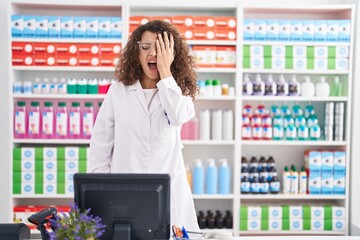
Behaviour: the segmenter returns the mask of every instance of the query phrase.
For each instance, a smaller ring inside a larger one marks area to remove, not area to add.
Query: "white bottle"
[[[222,131],[223,135],[222,139],[225,140],[233,140],[233,114],[232,110],[228,110],[228,109],[223,111],[223,119],[222,124],[223,129]]]
[[[284,169],[282,176],[283,180],[283,194],[290,194],[291,190],[291,174],[287,166]]]
[[[32,87],[32,92],[35,94],[40,94],[41,92],[41,82],[40,78],[35,78],[35,81]]]
[[[210,140],[210,111],[207,109],[202,109],[200,115],[200,140]]]
[[[299,188],[298,190],[299,186],[299,175],[297,171],[295,166],[293,164],[291,167],[291,194],[298,194]]]
[[[278,96],[287,96],[289,92],[289,88],[288,83],[287,83],[283,74],[281,74],[279,78],[279,80],[277,84],[277,89],[276,91]]]
[[[313,97],[315,94],[315,89],[314,85],[311,81],[311,80],[309,76],[305,76],[304,78],[304,82],[301,85],[301,96],[306,97]]]
[[[51,83],[50,84],[50,93],[53,94],[57,94],[58,92],[58,83],[57,78],[53,78]]]
[[[304,168],[305,167],[302,167],[299,175],[299,194],[306,194],[307,192],[307,185],[308,179],[307,174]]]
[[[321,76],[319,81],[316,85],[316,96],[319,97],[328,97],[330,94],[330,87],[328,83],[326,81],[324,76]]]
[[[223,128],[222,119],[222,110],[218,109],[212,111],[211,128],[211,139],[214,140],[222,140],[222,126]]]
[[[277,88],[276,84],[273,80],[272,74],[269,74],[266,82],[265,83],[265,95],[273,96],[277,94],[276,93]]]
[[[249,74],[245,74],[244,76],[243,83],[243,90],[242,88],[243,95],[252,95],[253,93],[253,86],[250,80]]]
[[[265,84],[262,80],[260,74],[256,74],[256,77],[254,82],[253,83],[253,95],[264,95],[265,93]]]
[[[67,94],[67,87],[66,80],[65,78],[61,78],[59,83],[58,86],[58,93],[63,94]]]
[[[300,85],[296,78],[296,75],[294,74],[291,79],[289,83],[289,96],[299,96],[300,94]]]
[[[44,94],[49,94],[50,92],[50,85],[49,80],[48,78],[44,78],[42,83],[41,86],[41,93]]]

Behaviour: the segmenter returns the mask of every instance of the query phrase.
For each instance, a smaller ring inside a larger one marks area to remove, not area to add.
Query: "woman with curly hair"
[[[194,105],[193,101],[197,93],[196,76],[194,61],[184,40],[173,26],[163,21],[155,20],[140,26],[132,32],[128,41],[120,57],[116,70],[117,83],[111,86],[104,100],[96,120],[91,138],[89,158],[89,171],[107,173],[168,173],[171,178],[171,225],[176,224],[193,231],[199,231],[194,205],[190,188],[188,184],[182,153],[183,147],[180,136],[181,126],[195,115]]]

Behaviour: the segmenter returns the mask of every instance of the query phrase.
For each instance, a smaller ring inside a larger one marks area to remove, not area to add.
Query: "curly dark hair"
[[[173,35],[174,41],[174,51],[175,53],[174,60],[171,65],[171,72],[175,80],[182,91],[182,94],[186,96],[191,96],[193,100],[194,100],[198,90],[196,81],[197,77],[195,69],[195,63],[184,38],[182,38],[176,28],[166,22],[159,20],[154,20],[142,25],[141,25],[132,32],[125,47],[120,54],[120,59],[117,64],[115,72],[116,79],[126,85],[133,85],[137,80],[141,79],[143,72],[138,56],[139,50],[139,45],[137,44],[141,39],[142,35],[145,31],[149,31],[153,33],[162,33],[165,31],[169,34]]]

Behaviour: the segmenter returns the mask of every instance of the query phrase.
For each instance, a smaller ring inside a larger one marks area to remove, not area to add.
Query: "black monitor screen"
[[[81,210],[91,209],[90,214],[98,216],[102,219],[102,223],[106,225],[105,233],[99,239],[122,239],[126,240],[145,239],[170,239],[170,178],[168,174],[127,174],[79,173],[74,175],[75,198],[75,202]]]

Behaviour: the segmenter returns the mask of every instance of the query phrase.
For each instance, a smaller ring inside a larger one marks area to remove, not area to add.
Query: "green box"
[[[263,56],[266,57],[267,57],[271,58],[272,56],[272,46],[268,45],[265,45],[264,48]]]
[[[301,218],[306,219],[311,219],[311,207],[307,205],[305,205],[302,207],[303,211],[302,215],[303,217]]]
[[[17,183],[21,184],[22,182],[22,172],[20,171],[14,171],[13,174],[13,184],[16,183]]]
[[[85,147],[79,147],[79,160],[86,160],[87,158],[87,148]]]
[[[286,46],[285,49],[285,57],[288,58],[293,58],[293,46]]]
[[[86,173],[87,171],[87,160],[79,160],[79,170],[78,168],[79,173]]]
[[[285,69],[293,69],[293,58],[287,58],[289,57],[285,58]]]
[[[42,160],[43,158],[43,147],[35,147],[35,160]]]
[[[336,66],[336,59],[334,58],[328,58],[328,64],[327,68],[330,70],[334,70]]]
[[[244,45],[243,48],[243,57],[248,57],[249,59],[250,55],[250,45]]]
[[[332,219],[332,206],[328,205],[325,205],[324,208],[324,220],[331,219]]]
[[[303,219],[303,230],[307,230],[310,231],[311,229],[311,220],[309,219]]]
[[[306,51],[307,51],[306,54],[306,58],[314,59],[314,46],[307,46]]]
[[[282,218],[284,219],[288,219],[290,218],[290,214],[289,205],[282,205]]]
[[[269,217],[269,207],[268,205],[264,205],[262,206],[261,207],[261,218],[263,219],[267,219],[268,221]]]
[[[282,230],[285,231],[289,231],[290,229],[290,220],[288,219],[284,219],[283,217],[282,222]]]
[[[57,194],[65,194],[65,184],[63,183],[58,183],[57,186]]]
[[[44,185],[43,183],[35,182],[35,194],[42,194],[44,193],[43,188],[44,190]]]
[[[13,194],[21,194],[21,185],[23,184],[19,183],[13,183]]]
[[[241,206],[240,209],[240,220],[243,219],[248,219],[248,207],[246,206]]]
[[[21,160],[20,159],[16,159],[14,160],[13,161],[13,171],[17,171],[21,172],[22,168],[21,164]]]
[[[16,147],[14,148],[13,149],[13,160],[21,160],[21,147]]]
[[[312,58],[307,58],[307,69],[314,69],[314,59]]]
[[[250,58],[248,57],[244,57],[243,60],[243,68],[245,69],[249,69],[250,67]]]
[[[272,58],[268,57],[264,57],[264,69],[272,69]]]
[[[267,219],[261,219],[261,230],[264,231],[268,231],[269,229],[269,220]]]
[[[328,58],[336,58],[336,47],[334,46],[328,46]]]
[[[240,219],[240,231],[247,231],[248,229],[248,220],[246,219]]]
[[[65,163],[65,160],[57,160],[57,172],[64,172],[65,170],[65,165],[66,167]]]
[[[58,147],[57,150],[57,160],[64,160],[65,158],[65,148],[63,147]]]
[[[324,230],[328,231],[332,231],[334,229],[332,228],[333,224],[332,219],[325,219],[324,222]]]

